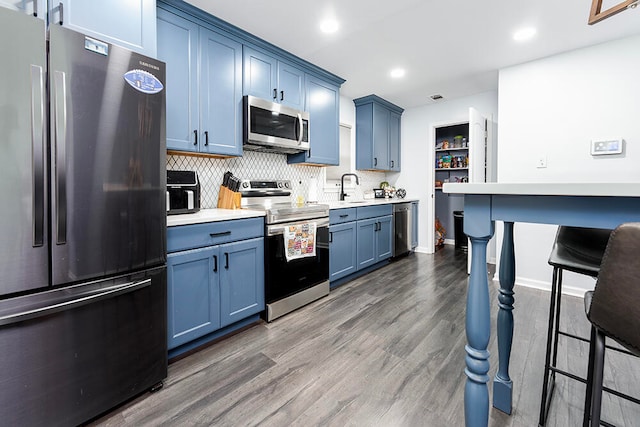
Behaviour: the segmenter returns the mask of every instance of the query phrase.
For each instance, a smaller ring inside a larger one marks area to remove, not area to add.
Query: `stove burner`
[[[328,217],[329,213],[329,206],[320,204],[306,204],[301,206],[293,203],[292,196],[292,186],[290,180],[247,180],[242,182],[240,192],[242,195],[241,207],[256,210],[264,210],[266,213],[266,224],[272,224],[297,221],[308,219],[323,218]]]

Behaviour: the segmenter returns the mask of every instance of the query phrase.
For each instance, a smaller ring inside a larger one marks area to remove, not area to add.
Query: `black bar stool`
[[[640,223],[628,223],[620,226],[613,231],[601,264],[601,268],[594,292],[585,293],[585,309],[587,317],[592,324],[583,426],[609,425],[600,420],[602,390],[611,391],[603,386],[603,373],[606,337],[612,338],[635,356],[640,356],[640,263],[638,257],[640,250]],[[616,393],[614,394],[640,404],[640,400]]]
[[[539,425],[544,427],[555,386],[555,377],[557,373],[581,382],[586,383],[586,379],[566,371],[557,368],[557,355],[559,334],[565,336],[587,342],[588,339],[560,330],[561,299],[563,271],[565,270],[596,278],[600,270],[600,266],[611,231],[606,229],[600,229],[560,226],[557,233],[553,248],[548,261],[553,267],[553,274],[550,303],[545,363]]]

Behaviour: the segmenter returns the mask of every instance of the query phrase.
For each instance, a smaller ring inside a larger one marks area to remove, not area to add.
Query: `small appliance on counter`
[[[168,215],[176,214],[194,213],[200,211],[200,185],[196,171],[185,171],[167,170],[166,210]]]
[[[373,190],[374,194],[374,198],[385,198],[385,193],[384,189],[380,188],[374,188]]]

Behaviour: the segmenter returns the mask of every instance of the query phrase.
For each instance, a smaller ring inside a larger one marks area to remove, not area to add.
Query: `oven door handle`
[[[309,223],[316,223],[316,228],[325,227],[329,225],[329,217],[320,218],[305,220],[295,221],[278,224],[267,225],[266,230],[266,235],[268,236],[283,235],[287,227],[291,226],[304,224]]]

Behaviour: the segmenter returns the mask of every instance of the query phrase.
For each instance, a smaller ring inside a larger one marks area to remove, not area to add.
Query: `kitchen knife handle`
[[[280,92],[280,101],[283,101],[284,99],[284,92],[282,89]]]
[[[229,269],[229,256],[228,252],[226,252],[224,253],[225,257],[225,267],[223,268],[228,269]]]
[[[273,90],[273,99],[276,100],[277,100],[277,90],[275,87]]]
[[[31,120],[32,158],[33,165],[32,176],[33,187],[32,202],[33,247],[43,246],[44,226],[44,203],[45,179],[45,129],[44,113],[45,109],[44,90],[44,72],[42,66],[35,65],[31,65]]]
[[[64,21],[63,20],[63,4],[61,1],[59,4],[59,17],[60,17],[59,21],[59,25],[61,25],[62,26]]]
[[[214,265],[213,272],[217,272],[218,270],[218,262],[217,255],[213,255]]]
[[[58,71],[54,71],[54,124],[56,171],[55,175],[56,213],[56,244],[66,244],[66,218],[67,214],[66,199],[66,148],[67,126],[66,85],[66,76],[64,72]]]
[[[208,131],[204,131],[205,140],[205,144],[203,145],[208,146],[209,144],[209,140]]]
[[[194,146],[197,146],[198,144],[198,130],[195,130],[193,131],[194,135]]]

